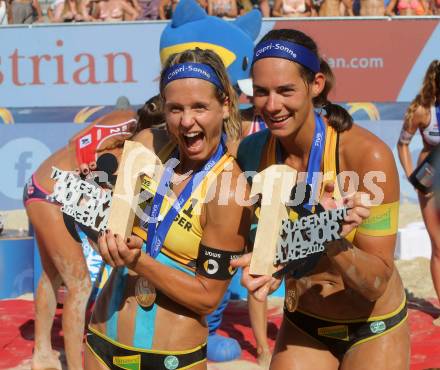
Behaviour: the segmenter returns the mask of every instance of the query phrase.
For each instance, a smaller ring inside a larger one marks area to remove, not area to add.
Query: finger
[[[80,165],[80,172],[84,175],[88,175],[90,171],[88,165],[83,163],[81,164]]]
[[[131,251],[126,244],[121,236],[117,234],[115,234],[115,240],[117,248],[118,254],[122,260],[124,264],[124,266],[127,260],[131,259],[132,255],[131,257],[132,252]]]
[[[343,220],[348,224],[357,226],[361,224],[363,220],[359,215],[354,213],[349,216],[348,216]]]
[[[125,265],[119,254],[119,253],[115,237],[113,233],[112,233],[108,230],[106,230],[106,237],[107,245],[110,255],[114,262],[116,266],[123,266]]]
[[[273,292],[278,289],[281,283],[281,279],[273,278],[272,276],[272,279],[270,283],[270,292]]]
[[[354,209],[356,213],[364,219],[368,218],[370,214],[370,209],[363,207],[357,207]]]
[[[115,267],[115,263],[110,254],[107,245],[107,243],[105,235],[102,231],[98,238],[98,244],[99,252],[103,259],[106,263],[113,267]]]
[[[346,217],[344,217],[344,221],[348,223],[351,222],[356,222],[360,221],[361,222],[368,217],[370,213],[369,209],[368,209],[361,207],[355,207],[357,208],[353,208],[348,211]]]
[[[269,282],[268,282],[256,291],[254,293],[255,298],[260,301],[264,302],[267,298],[269,294],[270,284]]]
[[[253,292],[254,292],[258,290],[269,282],[271,281],[271,276],[265,275],[260,276],[256,277],[252,277],[251,275],[246,275],[248,276],[244,278],[247,289]]]
[[[232,259],[230,262],[230,264],[231,266],[236,268],[249,266],[251,262],[252,253],[247,253],[236,259]]]
[[[363,192],[359,192],[356,198],[356,204],[360,205],[367,208],[370,208],[373,204],[371,200],[370,194]]]
[[[129,249],[141,249],[144,242],[141,238],[133,234],[131,236],[126,239],[126,243]]]
[[[347,208],[353,208],[355,203],[353,198],[352,197],[350,198],[344,198],[343,201],[343,206],[345,206]]]

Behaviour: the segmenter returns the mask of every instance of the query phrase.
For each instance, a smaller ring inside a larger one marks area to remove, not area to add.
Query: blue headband
[[[320,71],[320,62],[316,54],[311,51],[307,48],[301,45],[283,40],[269,40],[259,44],[254,51],[253,63],[260,59],[272,57],[286,59],[298,63],[316,73]]]
[[[202,79],[212,83],[216,86],[221,90],[225,90],[224,89],[213,68],[206,64],[198,63],[188,63],[190,62],[173,65],[164,72],[163,76],[162,81],[165,86],[172,81],[180,79],[189,78],[193,78]]]

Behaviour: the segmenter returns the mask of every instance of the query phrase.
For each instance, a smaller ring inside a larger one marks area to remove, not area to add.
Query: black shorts
[[[342,321],[344,320],[333,321],[325,319],[300,311],[288,312],[285,307],[284,313],[287,320],[299,329],[317,340],[328,347],[329,351],[336,357],[341,359],[350,348],[358,344],[368,341],[385,334],[401,325],[407,318],[407,305],[405,300],[395,311],[389,314],[365,319]]]
[[[112,370],[130,369],[149,370],[170,370],[187,368],[201,362],[206,361],[206,343],[191,350],[183,351],[165,351],[145,350],[137,348],[132,348],[109,340],[102,336],[98,333],[89,329],[86,338],[86,344],[98,359],[102,363]]]

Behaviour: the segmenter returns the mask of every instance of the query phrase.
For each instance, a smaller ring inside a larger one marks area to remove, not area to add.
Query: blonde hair
[[[424,77],[422,86],[419,92],[410,104],[406,111],[404,121],[407,122],[411,122],[414,114],[417,108],[421,106],[422,107],[428,109],[436,103],[437,99],[440,99],[440,60],[433,60],[430,64],[426,72]]]
[[[191,50],[187,50],[183,52],[171,55],[164,64],[161,74],[160,87],[160,95],[164,101],[164,93],[165,85],[163,82],[163,76],[166,70],[172,66],[181,63],[189,62],[194,63],[202,63],[208,65],[215,70],[218,78],[223,86],[223,90],[213,85],[212,85],[215,90],[215,95],[218,101],[223,104],[227,98],[229,101],[229,117],[225,120],[223,128],[230,140],[239,140],[241,133],[241,120],[238,105],[238,99],[235,91],[228,77],[225,66],[219,56],[211,50],[204,50],[197,48]]]

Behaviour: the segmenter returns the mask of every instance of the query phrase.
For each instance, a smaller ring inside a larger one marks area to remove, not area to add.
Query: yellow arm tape
[[[364,235],[375,236],[386,236],[393,235],[397,233],[398,226],[399,206],[399,201],[395,201],[397,202],[382,204],[378,206],[373,206],[370,210],[370,214],[368,218],[364,220],[362,224],[357,228],[357,232]]]

